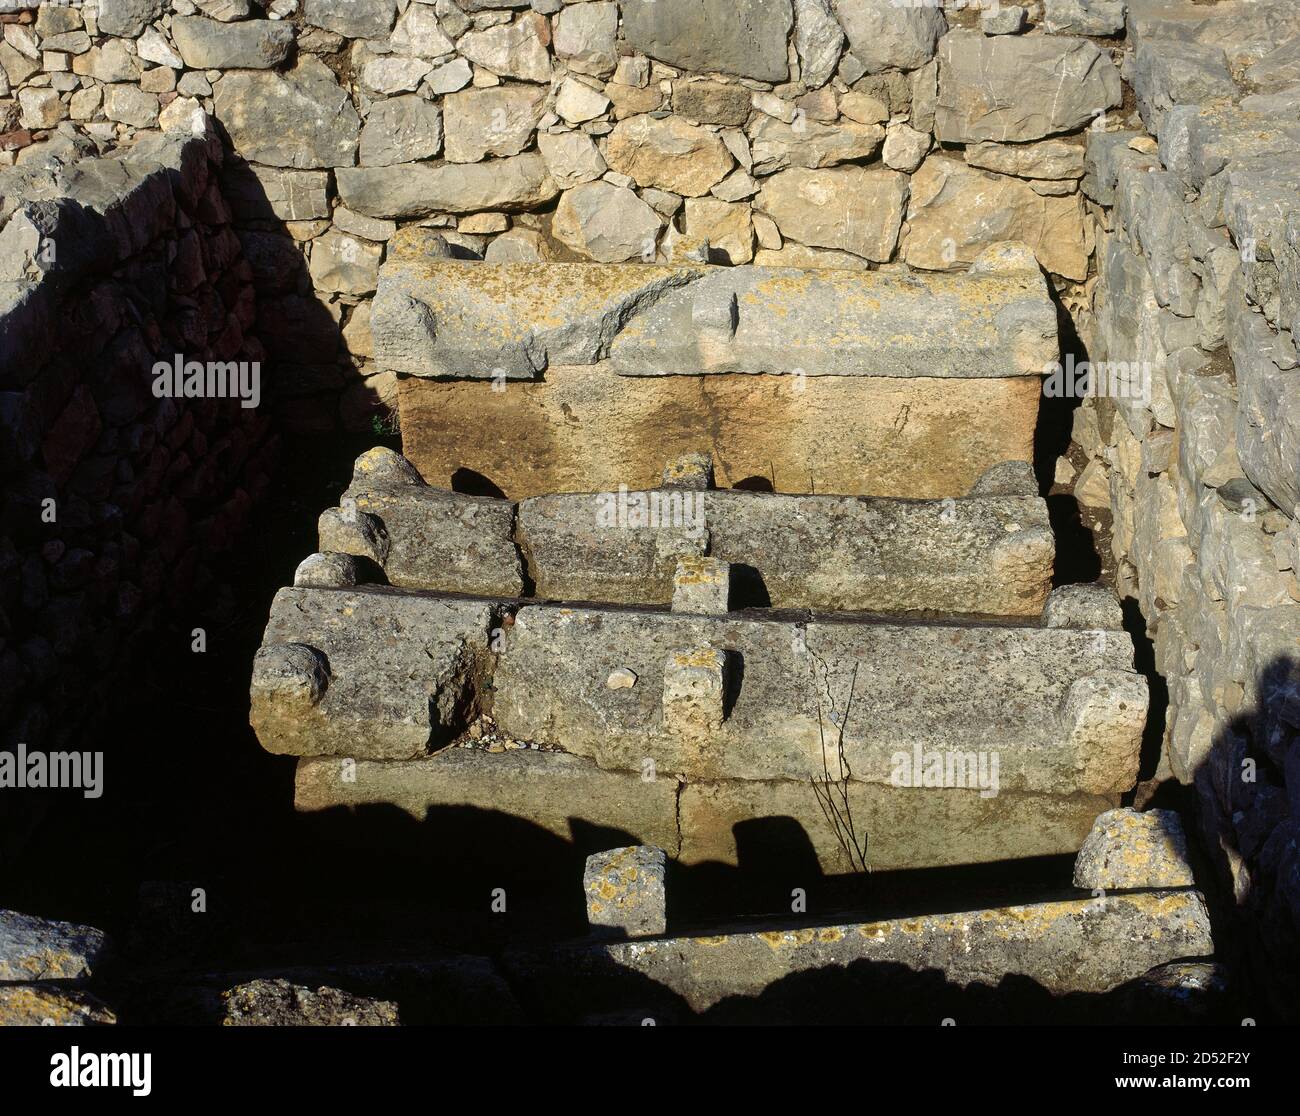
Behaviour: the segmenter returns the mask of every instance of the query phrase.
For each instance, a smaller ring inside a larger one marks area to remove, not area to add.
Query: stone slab
[[[1040,615],[1051,584],[1055,544],[1045,502],[1036,496],[995,496],[925,501],[744,492],[659,489],[650,491],[551,495],[527,499],[520,504],[518,535],[538,597],[560,600],[667,605],[673,601],[675,557],[706,553],[732,565],[732,585],[745,595],[744,605],[835,610],[901,611],[912,610],[1028,616]]]
[[[826,875],[982,864],[1039,856],[1073,854],[1083,843],[1098,814],[1113,807],[1114,797],[1082,794],[1062,796],[1004,791],[991,799],[963,789],[883,787],[854,782],[829,786],[791,780],[724,780],[686,783],[681,792],[680,813],[682,840],[679,859],[686,863],[717,863],[742,867],[768,843],[777,843],[785,858],[809,854]]]
[[[986,378],[1039,375],[1058,355],[1056,320],[1042,275],[1034,269],[949,275],[828,269],[695,267],[564,263],[487,263],[400,256],[383,267],[372,317],[378,364],[389,370],[410,375],[494,378],[534,377],[552,364],[591,364],[609,357],[612,370],[619,375],[786,374],[800,377],[830,376]]]
[[[865,923],[615,943],[582,942],[536,950],[512,950],[504,958],[514,983],[561,1015],[566,1004],[589,1002],[597,982],[626,981],[644,996],[646,979],[682,999],[690,1010],[701,1013],[733,996],[757,997],[778,984],[818,970],[838,970],[862,962],[903,966],[918,973],[936,971],[955,986],[998,985],[1006,976],[1023,977],[1054,994],[1106,992],[1170,960],[1213,955],[1214,945],[1204,899],[1197,892],[1161,892],[1095,900],[1083,899]]]
[[[615,770],[640,771],[650,759],[658,769],[696,779],[850,780],[909,791],[940,785],[997,794],[1012,790],[1038,793],[1118,795],[1134,785],[1148,699],[1146,681],[1133,670],[1133,643],[1125,632],[997,625],[884,624],[715,617],[605,609],[525,605],[508,630],[494,671],[492,713],[499,727],[517,739],[553,744]],[[667,664],[673,655],[708,647],[726,655],[722,724],[715,732],[687,732],[666,719]],[[606,679],[620,667],[637,676],[634,686],[610,690]]]
[[[625,831],[637,841],[675,851],[678,845],[676,815],[677,783],[669,777],[645,781],[638,775],[602,771],[590,761],[571,755],[524,750],[496,753],[452,747],[425,759],[396,762],[359,761],[347,774],[338,759],[300,759],[295,780],[295,809],[308,812],[343,806],[389,805],[399,807],[419,822],[441,809],[473,809],[524,820],[564,840],[574,840],[576,823]]]
[[[475,474],[512,500],[550,493],[655,487],[666,460],[693,452],[711,454],[721,487],[747,482],[778,491],[935,498],[964,496],[984,471],[1003,460],[1030,460],[1041,385],[1036,377],[946,380],[861,377],[807,377],[738,375],[623,377],[602,366],[553,366],[541,382],[501,384],[404,378],[399,383],[398,399],[404,452],[431,485],[461,487],[459,476]]]

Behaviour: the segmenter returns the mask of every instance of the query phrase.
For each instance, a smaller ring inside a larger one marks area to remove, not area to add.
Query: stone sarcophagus
[[[713,457],[719,487],[749,487],[781,492],[942,497],[964,495],[990,465],[1030,458],[1042,373],[1059,356],[1055,312],[1032,252],[1004,244],[988,251],[965,274],[714,266],[691,262],[670,265],[470,262],[447,258],[432,236],[397,238],[381,273],[372,318],[377,365],[400,376],[399,402],[404,452],[431,484],[510,497],[654,485],[665,460],[696,452]]]

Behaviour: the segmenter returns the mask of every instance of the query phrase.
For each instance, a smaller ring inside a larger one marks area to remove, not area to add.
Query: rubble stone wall
[[[1089,340],[1091,362],[1138,365],[1151,379],[1148,398],[1096,397],[1077,411],[1073,437],[1091,459],[1074,488],[1082,503],[1111,510],[1120,594],[1137,600],[1155,645],[1155,667],[1170,689],[1161,773],[1196,787],[1206,839],[1238,901],[1250,914],[1249,953],[1273,988],[1294,1002],[1296,989],[1275,983],[1289,968],[1300,926],[1300,531],[1300,379],[1296,343],[1300,333],[1300,220],[1296,206],[1300,142],[1297,51],[1300,11],[1291,5],[1225,3],[1217,6],[1130,0],[1125,75],[1134,87],[1142,127],[1089,136],[1084,189],[1100,225],[1095,317]]]
[[[251,398],[174,395],[175,379],[153,375],[159,362],[175,367],[177,354],[202,365],[205,391],[214,385],[207,372],[219,363],[226,388],[252,385],[262,349],[247,331],[256,318],[251,276],[218,186],[221,146],[212,139],[147,136],[117,157],[88,159],[60,169],[1,172],[0,257],[0,576],[0,716],[4,744],[40,749],[72,741],[116,683],[135,635],[148,630],[157,607],[182,605],[198,590],[209,603],[220,598],[221,560],[265,485],[276,447],[265,408],[240,405]]]
[[[188,129],[200,110],[215,116],[237,156],[224,167],[225,190],[260,294],[258,332],[285,373],[276,377],[276,408],[291,429],[371,429],[390,422],[397,377],[374,358],[369,306],[389,242],[403,225],[432,225],[464,258],[664,262],[682,238],[707,241],[713,262],[798,267],[965,269],[990,242],[1026,241],[1071,304],[1088,275],[1093,243],[1080,192],[1084,130],[1121,103],[1117,38],[1123,26],[1121,3],[1048,0],[1013,9],[973,0],[207,0],[86,0],[76,3],[0,0],[0,161],[37,166],[124,141],[140,131]]]

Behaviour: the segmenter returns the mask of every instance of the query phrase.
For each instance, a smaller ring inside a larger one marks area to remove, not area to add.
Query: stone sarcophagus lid
[[[1030,459],[1042,372],[1059,356],[1055,310],[1031,252],[1016,245],[996,245],[963,274],[712,266],[705,264],[482,263],[445,258],[428,238],[399,237],[381,274],[372,319],[378,365],[401,376],[400,410],[404,452],[431,484],[522,499],[539,494],[654,486],[665,460],[696,452],[713,457],[719,487],[754,487],[778,492],[929,497],[963,496],[985,470],[1001,461]]]

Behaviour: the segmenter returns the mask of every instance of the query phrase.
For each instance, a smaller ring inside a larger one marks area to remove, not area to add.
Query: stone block
[[[595,932],[607,937],[644,938],[662,936],[667,927],[665,890],[666,856],[662,849],[646,846],[630,846],[591,855],[586,860],[583,878],[588,920]]]
[[[904,795],[933,776],[972,789],[971,739],[997,741],[997,752],[986,755],[988,790],[1062,794],[1119,795],[1134,782],[1147,704],[1146,681],[1133,670],[1133,644],[1125,634],[1047,628],[818,622],[524,606],[508,630],[493,679],[493,714],[498,725],[516,738],[557,745],[612,769],[637,770],[648,756],[658,768],[696,779],[838,780],[841,761],[853,780],[890,787]],[[666,718],[672,679],[668,665],[683,648],[712,648],[733,663],[721,709],[709,713],[717,727],[703,750],[677,734]],[[605,681],[615,668],[629,669],[639,680],[631,689],[609,690]]]
[[[477,703],[479,683],[486,673],[493,610],[487,602],[424,597],[377,586],[345,589],[284,588],[276,594],[261,647],[254,658],[250,721],[264,749],[281,754],[405,759],[419,756],[444,743],[470,719]]]

